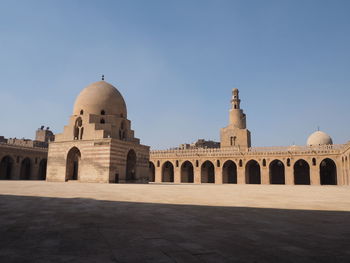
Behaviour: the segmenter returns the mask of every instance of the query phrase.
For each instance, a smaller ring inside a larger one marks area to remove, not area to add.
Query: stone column
[[[174,183],[181,183],[181,171],[180,167],[176,167],[175,165],[174,170]]]
[[[269,179],[269,171],[268,166],[263,167],[262,165],[261,167],[261,184],[270,184]]]
[[[18,162],[18,164],[15,158],[15,163],[13,164],[12,171],[11,179],[14,180],[19,180],[20,178],[20,172],[21,166],[21,162]]]
[[[161,183],[162,181],[161,171],[161,167],[155,167],[155,182],[157,183]]]
[[[345,185],[345,178],[344,178],[346,174],[344,170],[343,168],[342,170],[343,165],[342,165],[341,161],[335,161],[336,166],[337,180],[337,185]],[[346,170],[346,163],[344,163],[344,167]]]
[[[294,185],[294,175],[293,166],[289,166],[285,165],[285,184],[288,185]]]
[[[201,184],[201,172],[200,174],[201,170],[200,167],[194,167],[194,183],[197,184]]]
[[[237,184],[246,184],[245,175],[245,168],[243,167],[237,167]]]
[[[223,184],[223,176],[222,171],[223,171],[222,167],[215,167],[215,184]]]
[[[315,166],[311,165],[310,166],[310,184],[313,185],[320,185],[320,178],[319,169],[318,165]]]

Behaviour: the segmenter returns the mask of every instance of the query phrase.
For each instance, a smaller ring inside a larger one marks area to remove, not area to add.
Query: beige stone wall
[[[214,165],[215,181],[216,184],[223,184],[223,167],[227,161],[232,161],[236,164],[237,184],[243,184],[247,183],[247,177],[249,174],[247,167],[248,162],[252,160],[256,161],[260,167],[260,184],[271,184],[272,169],[270,166],[274,160],[280,161],[284,167],[284,176],[285,180],[284,184],[291,185],[295,184],[294,167],[298,164],[298,160],[305,160],[309,166],[310,185],[321,185],[320,175],[321,163],[326,159],[332,160],[336,166],[336,177],[337,185],[349,185],[349,165],[350,143],[342,145],[311,147],[297,147],[292,149],[289,147],[285,147],[279,151],[268,148],[256,149],[252,148],[248,151],[239,151],[236,149],[209,149],[187,150],[151,151],[150,160],[155,165],[155,182],[162,183],[163,165],[169,161],[174,167],[174,183],[181,183],[181,167],[184,162],[188,161],[193,165],[194,175],[194,183],[201,183],[201,167],[205,161],[209,161]]]
[[[110,150],[110,139],[105,139],[96,141],[90,140],[80,140],[64,142],[53,142],[49,144],[47,181],[66,181],[66,171],[67,157],[70,150],[75,147],[81,152],[81,159],[79,163],[79,167],[78,180],[82,182],[98,182],[105,183],[109,182]]]
[[[41,173],[46,171],[40,171],[40,166],[47,162],[47,148],[25,147],[16,145],[0,144],[0,179],[7,179],[20,180],[21,170],[22,165],[24,160],[29,160],[30,168],[28,176],[28,180],[41,180],[46,178],[42,178],[45,174]],[[5,161],[7,159],[10,158],[11,162],[11,166],[10,170],[9,178],[7,178],[6,166]],[[45,166],[46,169],[46,163]]]

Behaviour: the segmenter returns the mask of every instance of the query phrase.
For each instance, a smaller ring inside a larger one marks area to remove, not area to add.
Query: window
[[[221,161],[217,160],[217,167],[220,167],[220,162]]]
[[[101,115],[105,115],[105,110],[101,110]]]
[[[312,158],[312,162],[313,166],[316,166],[316,159],[314,158]]]
[[[100,121],[101,124],[104,124],[105,122],[106,121],[102,118]]]
[[[243,165],[243,164],[242,160],[239,160],[239,167],[242,167]]]
[[[263,166],[266,167],[266,161],[267,160],[263,159]]]
[[[199,167],[199,162],[200,161],[196,160],[196,167]]]
[[[84,111],[82,110],[80,110],[80,115],[83,115]]]

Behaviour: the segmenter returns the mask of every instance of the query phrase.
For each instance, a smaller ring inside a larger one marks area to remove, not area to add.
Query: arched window
[[[266,167],[266,160],[264,158],[263,160],[262,164],[263,162],[263,167]]]
[[[312,158],[312,162],[313,166],[316,166],[316,159],[314,158]]]
[[[220,167],[220,162],[221,161],[217,160],[217,167]]]
[[[77,140],[82,139],[82,134],[81,129],[83,124],[82,119],[81,117],[78,117],[75,122],[74,131],[74,135],[73,133],[74,140]]]
[[[160,167],[160,161],[158,159],[157,163],[157,167]]]
[[[125,140],[126,138],[126,134],[125,125],[124,121],[122,121],[120,126],[119,133],[119,139],[121,140]]]
[[[239,160],[239,167],[242,167],[243,165],[243,164],[242,160]]]
[[[199,162],[200,161],[196,160],[196,167],[199,167]]]
[[[100,121],[101,124],[104,124],[105,122],[106,121],[102,118]]]
[[[83,115],[84,111],[82,110],[80,110],[80,115]]]
[[[105,115],[105,110],[101,110],[101,115]]]
[[[179,162],[180,161],[176,160],[176,167],[179,167]]]
[[[289,168],[290,164],[290,158],[288,158],[287,161],[287,165]]]

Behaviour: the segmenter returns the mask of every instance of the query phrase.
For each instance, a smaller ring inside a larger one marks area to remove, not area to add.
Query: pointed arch
[[[294,168],[294,184],[297,185],[310,185],[310,167],[308,163],[303,159],[298,159],[300,160],[296,161],[293,168]]]
[[[155,182],[155,167],[154,163],[150,161],[149,164],[149,182]]]
[[[76,147],[74,147],[70,149],[67,155],[66,166],[66,181],[71,180],[79,180],[80,178],[80,170],[81,154],[80,150]]]
[[[261,184],[261,171],[259,163],[255,160],[249,160],[251,161],[247,162],[245,171],[246,183],[249,184]]]
[[[4,180],[8,180],[13,179],[13,168],[14,162],[13,158],[7,155],[2,158],[0,164],[0,179]]]
[[[136,180],[136,165],[137,159],[135,151],[132,149],[130,149],[127,155],[126,166],[126,181],[127,181],[131,182]]]
[[[270,184],[285,184],[285,168],[283,162],[280,160],[276,159],[271,162],[269,166],[269,174]]]
[[[163,164],[162,169],[162,182],[174,182],[174,168],[173,164],[169,161],[167,161]]]
[[[332,159],[328,158],[324,158],[320,163],[320,181],[321,185],[337,185],[337,168],[335,163]]]
[[[231,160],[229,160],[225,162],[223,166],[223,183],[230,183],[237,184],[237,167],[236,163]]]
[[[185,161],[181,166],[181,183],[193,183],[194,181],[194,171],[193,164],[189,161]]]
[[[31,178],[31,174],[32,164],[30,158],[26,158],[21,161],[20,175],[20,179],[23,180],[30,180]]]
[[[47,161],[46,159],[42,159],[39,164],[39,168],[38,179],[41,180],[46,180],[46,173],[47,165]]]
[[[215,183],[215,175],[214,166],[212,162],[207,160],[201,166],[201,183]]]

